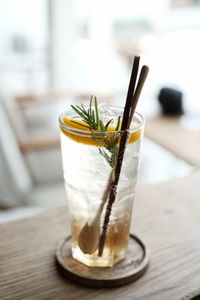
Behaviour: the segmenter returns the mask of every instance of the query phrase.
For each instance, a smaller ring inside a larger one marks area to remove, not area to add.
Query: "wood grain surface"
[[[54,299],[68,299],[72,300],[79,299],[83,300],[92,299],[98,300],[103,299],[109,300],[114,299],[155,300],[183,299],[186,294],[199,289],[200,285],[200,170],[187,177],[156,185],[151,185],[139,188],[136,196],[133,216],[132,231],[141,236],[151,250],[151,261],[147,272],[135,282],[118,288],[102,289],[89,288],[77,285],[60,276],[55,266],[55,254],[58,243],[69,233],[67,210],[63,208],[47,211],[33,217],[5,224],[0,225],[0,300],[12,299],[16,300],[21,299],[47,300]]]

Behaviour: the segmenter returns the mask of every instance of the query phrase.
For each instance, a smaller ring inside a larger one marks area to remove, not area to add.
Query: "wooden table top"
[[[184,160],[190,164],[196,167],[200,167],[200,127],[199,129],[200,118],[196,116],[193,119],[186,115],[182,117],[175,117],[159,116],[154,118],[146,119],[145,131],[145,135],[149,138],[163,147],[167,149],[178,157]],[[196,124],[197,128],[190,128]]]
[[[57,245],[69,232],[66,208],[47,211],[33,217],[0,225],[0,299],[4,300],[9,299],[36,299],[59,299],[79,299],[83,300],[92,299],[98,300],[103,299],[114,299],[157,300],[182,299],[187,293],[200,288],[200,171],[196,171],[189,177],[178,179],[165,183],[140,187],[136,195],[133,218],[132,230],[144,239],[151,251],[151,259],[149,268],[143,277],[128,285],[110,289],[97,289],[80,286],[61,277],[57,272],[54,259]]]

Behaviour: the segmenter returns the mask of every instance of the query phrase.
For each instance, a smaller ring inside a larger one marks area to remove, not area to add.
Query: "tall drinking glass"
[[[117,141],[117,149],[119,146],[119,142],[123,132],[121,131],[113,131],[112,123],[106,132],[92,131],[82,127],[71,120],[78,120],[76,113],[70,109],[60,115],[59,120],[64,178],[69,208],[70,218],[72,243],[71,248],[73,258],[88,266],[97,266],[102,267],[111,266],[125,258],[128,244],[133,202],[137,177],[139,159],[144,123],[143,117],[139,113],[135,113],[129,131],[129,136],[127,143],[123,161],[115,200],[112,206],[110,217],[108,224],[103,252],[100,256],[99,253],[98,244],[104,222],[109,196],[110,182],[113,171],[106,158],[106,153],[105,143],[112,141]],[[123,115],[123,109],[116,107],[110,107],[114,116]],[[96,247],[88,250],[87,247],[95,237],[96,239]]]

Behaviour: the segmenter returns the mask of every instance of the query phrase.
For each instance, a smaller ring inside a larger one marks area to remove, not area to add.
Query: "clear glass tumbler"
[[[107,228],[105,241],[102,254],[99,254],[99,242],[105,220],[105,216],[108,202],[113,171],[106,158],[105,142],[110,141],[117,141],[117,149],[119,146],[120,138],[124,132],[109,130],[105,132],[85,130],[80,128],[78,124],[71,122],[71,120],[78,119],[76,113],[70,109],[60,115],[59,120],[61,139],[61,144],[64,178],[69,208],[71,229],[72,245],[72,254],[73,258],[88,266],[97,266],[102,267],[111,266],[125,258],[128,244],[133,202],[139,162],[144,123],[143,117],[139,114],[135,113],[130,127],[118,185],[115,200],[112,206],[110,217]],[[113,112],[117,115],[123,115],[123,110],[118,107],[111,107]]]

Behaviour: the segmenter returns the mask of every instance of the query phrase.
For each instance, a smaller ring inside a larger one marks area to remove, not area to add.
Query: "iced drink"
[[[107,230],[103,253],[99,256],[98,246],[92,250],[87,250],[87,243],[90,244],[93,235],[98,240],[101,234],[109,197],[109,184],[112,174],[112,168],[109,162],[109,153],[105,146],[109,143],[115,142],[115,149],[118,149],[121,135],[124,133],[119,130],[115,132],[116,124],[123,113],[123,109],[116,107],[111,107],[107,105],[99,105],[99,116],[104,124],[111,120],[106,132],[99,130],[89,130],[73,109],[70,109],[62,114],[59,119],[61,138],[61,145],[63,165],[64,178],[69,208],[72,240],[72,257],[88,266],[100,266],[102,267],[111,266],[124,258],[126,254],[128,243],[131,219],[133,201],[135,192],[135,184],[136,184],[141,142],[143,133],[143,117],[139,114],[135,112],[130,128],[119,181],[117,188],[116,198],[113,204]],[[92,229],[81,238],[85,240],[80,242],[81,233],[85,227]],[[97,221],[98,210],[102,210],[101,211]],[[82,243],[86,243],[86,248],[82,247]],[[105,199],[105,194],[107,190],[107,199]],[[95,229],[96,233],[91,231]],[[95,222],[95,226],[91,227]]]

